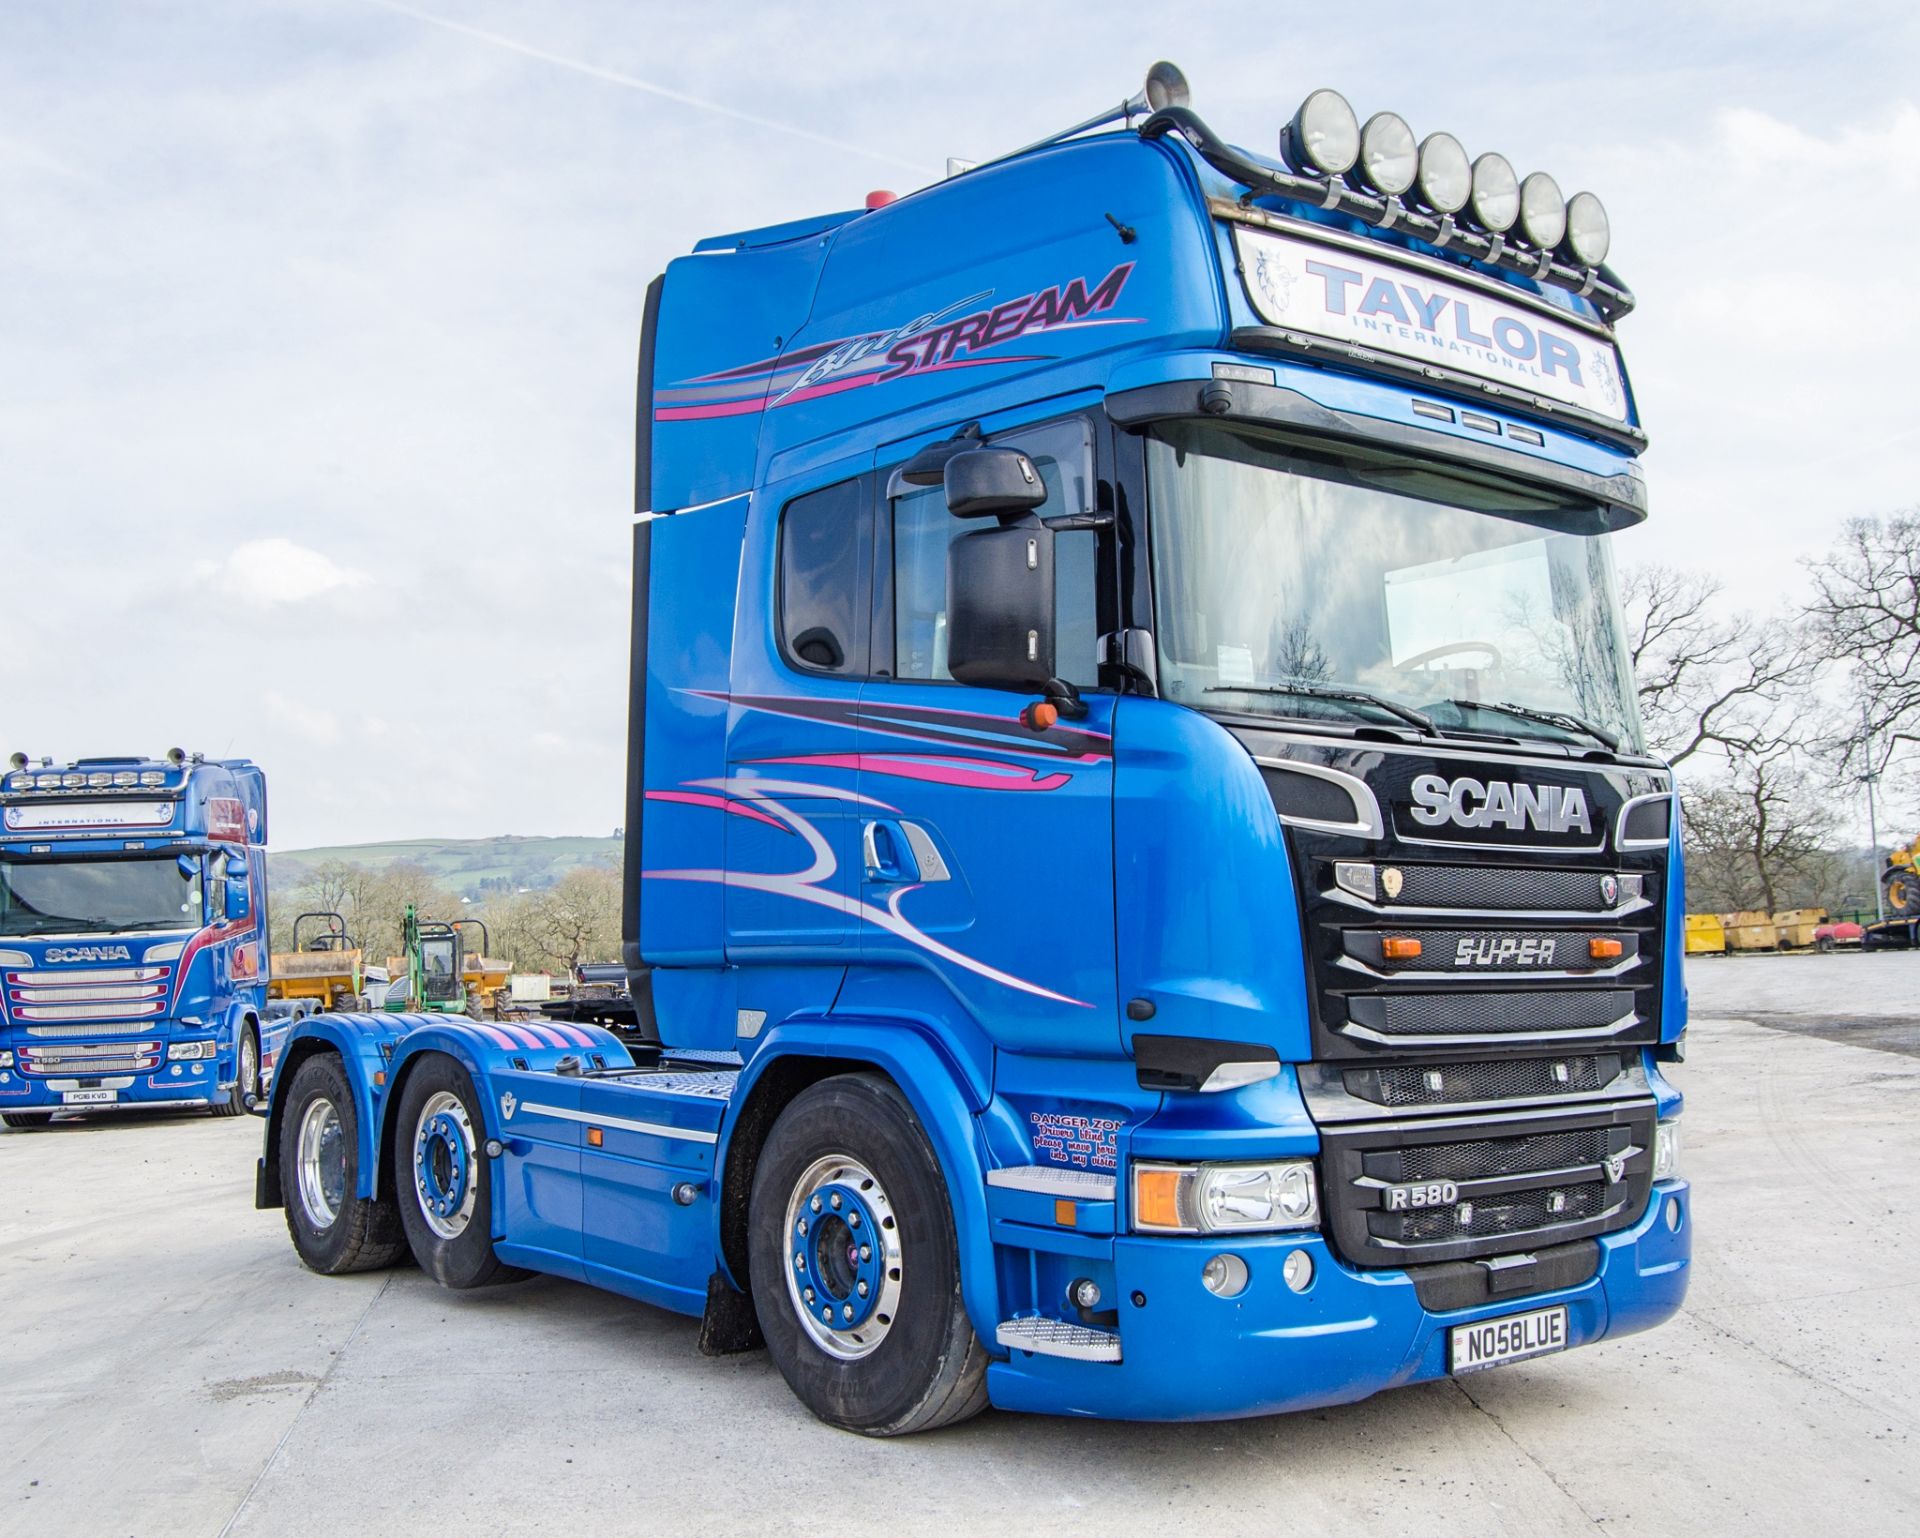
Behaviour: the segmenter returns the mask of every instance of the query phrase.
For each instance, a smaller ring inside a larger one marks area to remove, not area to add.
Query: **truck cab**
[[[1608,542],[1645,516],[1644,441],[1613,329],[1633,296],[1606,265],[1599,203],[1316,91],[1283,133],[1280,161],[1228,145],[1170,91],[1167,71],[1112,129],[1081,130],[867,208],[705,240],[648,291],[639,370],[625,956],[641,1041],[458,1048],[442,1038],[430,1082],[475,1124],[444,1168],[473,1171],[488,1213],[452,1238],[431,1230],[466,1175],[432,1175],[445,1102],[402,1095],[397,1110],[354,1078],[351,1063],[405,1068],[414,1035],[337,1050],[355,1095],[368,1200],[395,1202],[422,1264],[460,1283],[517,1264],[577,1276],[699,1314],[715,1349],[764,1341],[816,1414],[875,1435],[1006,1409],[1165,1420],[1251,1415],[1355,1398],[1649,1327],[1680,1304],[1690,1253],[1690,1200],[1678,1174],[1684,907],[1669,770],[1644,751]],[[263,1164],[264,1201],[286,1191],[294,1144],[284,1129]]]
[[[208,761],[176,751],[157,761],[137,757],[80,759],[62,766],[17,755],[0,781],[0,1115],[16,1130],[44,1126],[57,1111],[203,1105],[228,1116],[250,1108],[270,1076],[273,1044],[263,1034],[266,975],[266,796],[263,772],[247,760]]]

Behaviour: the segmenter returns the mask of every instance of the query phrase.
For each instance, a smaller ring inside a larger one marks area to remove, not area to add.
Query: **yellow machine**
[[[362,951],[346,930],[342,915],[328,911],[299,914],[293,928],[293,951],[271,954],[267,991],[268,999],[312,1002],[317,1008],[344,1011],[364,1007],[365,982]]]
[[[487,956],[490,937],[482,920],[465,918],[452,921],[418,920],[416,927],[423,939],[443,938],[446,950],[457,957],[467,1012],[476,1018],[497,1017],[502,1007],[509,1003],[510,966],[506,960]],[[389,973],[396,978],[411,977],[409,956],[388,957]],[[479,930],[479,948],[467,949],[463,932],[469,928]],[[388,1008],[417,1007],[403,995],[397,999],[390,996]]]
[[[1881,874],[1886,910],[1890,917],[1920,917],[1920,870],[1916,870],[1916,862],[1920,860],[1920,836],[1891,853]]]

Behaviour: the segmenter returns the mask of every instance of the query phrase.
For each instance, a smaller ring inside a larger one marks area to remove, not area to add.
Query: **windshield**
[[[1160,689],[1166,697],[1214,711],[1385,725],[1405,730],[1641,751],[1641,733],[1606,538],[1559,531],[1593,524],[1593,505],[1553,491],[1375,450],[1306,442],[1215,423],[1176,423],[1160,427],[1148,444]]]
[[[202,910],[202,885],[198,857],[184,857],[191,871],[182,871],[180,858],[170,855],[161,858],[60,862],[0,862],[0,935],[103,933],[200,927]]]

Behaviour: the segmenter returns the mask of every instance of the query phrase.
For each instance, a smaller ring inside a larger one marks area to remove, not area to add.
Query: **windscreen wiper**
[[[1438,728],[1430,718],[1418,711],[1376,694],[1356,688],[1330,686],[1307,682],[1285,685],[1208,686],[1203,693],[1225,692],[1282,697],[1304,697],[1368,705],[1393,715],[1427,735],[1438,735]]]
[[[1456,698],[1445,702],[1458,707],[1505,713],[1517,718],[1568,730],[1579,731],[1591,737],[1613,753],[1618,751],[1619,739],[1609,732],[1572,713],[1543,710],[1508,702],[1493,702]]]

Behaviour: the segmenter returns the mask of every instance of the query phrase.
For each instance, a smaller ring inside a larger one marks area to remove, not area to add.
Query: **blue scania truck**
[[[0,782],[0,1116],[13,1129],[42,1128],[56,1112],[204,1106],[221,1116],[249,1110],[262,1091],[266,972],[266,791],[263,771],[246,759],[212,762],[174,750],[161,760],[129,757],[79,759],[62,766],[16,753]]]
[[[1692,1236],[1670,1063],[1685,1030],[1680,856],[1669,771],[1643,751],[1607,540],[1645,517],[1640,427],[1613,333],[1633,297],[1606,265],[1605,209],[1504,161],[1316,91],[1265,157],[1224,143],[1189,106],[1178,71],[1158,65],[1139,98],[1054,139],[862,209],[704,240],[647,291],[640,357],[624,936],[637,1028],[322,1014],[296,1026],[274,1089],[258,1186],[309,1267],[335,1273],[413,1258],[455,1288],[539,1270],[700,1317],[703,1350],[768,1349],[800,1399],[827,1422],[875,1435],[946,1425],[984,1408],[1145,1419],[1231,1417],[1326,1405],[1649,1328],[1681,1305]]]

